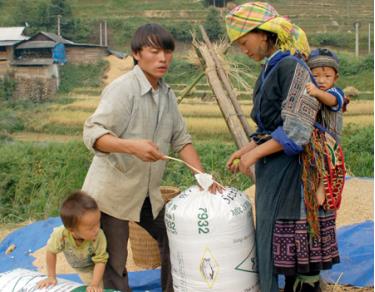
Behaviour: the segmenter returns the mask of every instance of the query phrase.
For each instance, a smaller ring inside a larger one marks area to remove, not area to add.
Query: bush
[[[99,87],[102,81],[102,77],[105,71],[108,67],[108,62],[102,60],[94,64],[82,64],[78,65],[72,64],[67,64],[60,67],[61,69],[60,73],[61,79],[59,90],[60,93],[66,93],[71,91],[76,88],[83,87]]]
[[[6,108],[0,110],[0,128],[3,133],[5,132],[10,133],[14,132],[15,131],[19,131],[24,129],[24,125],[23,122],[16,112]]]
[[[13,94],[16,88],[16,81],[8,75],[5,75],[4,78],[0,78],[0,100],[11,100],[13,96]]]
[[[164,26],[173,36],[175,40],[183,42],[191,42],[192,38],[191,31],[197,30],[197,28],[192,24],[188,22],[184,21],[185,22],[177,23],[171,23],[167,24]]]
[[[354,34],[344,33],[316,33],[318,34],[313,34],[309,35],[309,41],[312,46],[318,47],[335,46],[333,47],[347,48],[351,46],[354,41]]]
[[[355,46],[355,33],[331,32],[327,32],[323,33],[317,33],[308,35],[310,45],[317,47],[327,47],[327,46],[331,47],[354,50]],[[359,43],[361,48],[366,47],[368,40],[368,35],[362,32],[359,36]]]
[[[338,55],[340,63],[340,71],[339,73],[340,77],[337,83],[338,87],[344,88],[348,86],[352,86],[356,88],[360,91],[372,91],[374,86],[373,68],[374,64],[374,59],[373,55],[365,56],[367,57],[354,58],[352,54],[346,54],[340,53]],[[367,96],[363,96],[360,93],[359,98],[368,99],[373,99],[373,95]]]
[[[180,83],[189,84],[196,75],[198,70],[196,66],[184,60],[179,59],[175,59],[172,63],[165,78],[167,83],[173,84],[174,83]]]
[[[215,5],[215,7],[225,7],[226,3],[230,1],[226,0],[200,0],[202,1],[204,6],[206,7]]]
[[[211,41],[218,40],[224,38],[225,36],[224,22],[220,15],[218,10],[215,8],[209,8],[209,9],[204,25],[205,31],[206,29],[207,34]]]
[[[353,56],[352,55],[344,54],[339,54],[338,57],[339,57],[340,65],[340,74],[343,75],[349,76],[350,75],[356,75],[362,72],[368,71],[369,72],[373,72],[374,64],[374,57],[373,55],[369,55],[365,57],[357,58],[353,58]]]
[[[39,219],[54,215],[58,215],[58,210],[60,203],[67,194],[74,189],[80,188],[89,165],[90,154],[80,142],[63,144],[51,143],[4,143],[0,145],[0,183],[0,216],[3,222],[14,222],[27,220],[28,218]]]
[[[348,125],[344,130],[342,137],[342,145],[345,156],[346,165],[348,173],[355,176],[364,177],[373,177],[374,175],[373,169],[374,163],[374,137],[373,135],[374,131],[374,127],[361,127],[353,125]]]

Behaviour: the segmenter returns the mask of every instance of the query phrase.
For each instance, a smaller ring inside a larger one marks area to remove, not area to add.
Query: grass
[[[103,60],[93,64],[83,64],[79,65],[71,64],[67,64],[61,67],[60,73],[61,81],[59,88],[59,93],[65,93],[70,92],[76,88],[89,87],[100,87],[102,84],[102,77],[104,73],[108,67],[108,62]]]
[[[198,1],[192,4],[192,1],[188,0],[169,0],[167,3],[163,1],[145,1],[123,0],[114,0],[106,1],[106,5],[101,1],[97,0],[91,1],[71,0],[70,2],[75,14],[78,16],[83,16],[85,17],[95,15],[109,16],[114,14],[117,15],[133,15],[135,11],[141,12],[145,10],[182,10],[186,9],[191,10],[199,10],[203,9],[203,5]]]
[[[366,126],[358,127],[358,125],[350,124],[346,125],[343,132],[342,139],[342,144],[345,156],[345,161],[348,173],[357,176],[368,176],[373,177],[374,157],[374,126],[372,122]]]
[[[72,141],[67,143],[45,142],[4,142],[0,144],[0,202],[0,223],[9,222],[21,222],[31,218],[38,219],[57,215],[58,206],[63,199],[70,191],[81,187],[93,155],[86,149],[81,141]],[[229,185],[241,190],[247,189],[251,184],[250,180],[241,174],[233,175],[226,170],[225,164],[230,155],[236,148],[228,133],[228,139],[222,139],[223,133],[207,133],[199,138],[200,134],[192,133],[195,140],[194,144],[199,154],[206,171],[212,173],[219,182],[225,185]],[[355,176],[362,176],[373,177],[373,124],[365,127],[352,124],[345,127],[342,143],[345,155],[348,173]],[[188,168],[182,164],[171,161],[167,164],[166,172],[161,185],[178,186],[183,189],[195,183],[195,180]]]
[[[1,143],[0,148],[1,153],[0,160],[0,217],[2,222],[20,222],[30,218],[42,218],[57,214],[57,209],[62,198],[71,190],[81,187],[81,183],[85,175],[81,168],[87,168],[89,164],[90,156],[87,151],[82,151],[82,147],[81,143],[66,143],[62,144],[48,143]]]
[[[88,118],[90,114],[86,111],[80,111],[74,110],[76,111],[64,110],[60,110],[50,113],[46,121],[49,124],[62,124],[69,127],[70,126],[83,126],[84,122]]]
[[[0,120],[8,126],[4,129],[11,133],[22,131],[48,134],[53,135],[81,135],[83,123],[95,110],[99,99],[97,96],[77,95],[72,94],[71,97],[64,98],[71,103],[64,102],[58,103],[52,102],[44,104],[27,106],[23,108],[14,110],[8,109],[0,110]],[[189,130],[199,138],[207,136],[218,135],[226,141],[230,140],[231,138],[219,107],[216,102],[208,103],[203,103],[193,99],[185,99],[179,107],[187,123]],[[352,100],[349,105],[348,112],[344,114],[344,124],[369,125],[373,124],[373,106],[374,104],[372,100]],[[244,114],[248,117],[252,107],[250,100],[240,102]],[[254,123],[248,118],[250,126],[254,129],[255,127]]]
[[[81,187],[91,161],[92,156],[80,140],[66,143],[38,142],[34,143],[17,142],[0,144],[0,150],[2,154],[0,158],[0,214],[1,222],[22,222],[29,218],[38,219],[56,215],[59,206],[62,200],[70,191]],[[247,188],[250,183],[248,179],[241,175],[229,175],[224,166],[226,160],[235,148],[233,144],[223,144],[223,147],[217,147],[219,141],[196,143],[196,147],[201,155],[206,171],[213,173],[218,180],[227,185],[231,185],[241,189]],[[166,174],[163,181],[163,185],[176,185],[184,188],[194,183],[194,178],[186,166],[173,162],[169,162]]]

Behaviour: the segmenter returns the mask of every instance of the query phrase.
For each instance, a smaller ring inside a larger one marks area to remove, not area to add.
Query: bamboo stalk
[[[223,68],[222,64],[219,59],[215,53],[211,42],[205,30],[202,25],[199,25],[203,39],[208,47],[212,57],[214,61],[220,78],[223,83],[224,87],[228,94],[230,99],[242,125],[244,130],[248,138],[254,132],[252,131],[238,102],[237,97],[231,85],[228,77]]]
[[[205,74],[203,70],[193,81],[187,88],[185,88],[181,96],[178,100],[178,104],[180,104],[184,98],[184,97],[188,95],[189,93],[195,86]]]
[[[242,125],[237,117],[237,113],[234,108],[232,103],[228,99],[219,77],[218,77],[215,64],[206,46],[200,45],[195,41],[192,43],[197,47],[205,61],[206,65],[206,73],[208,81],[212,89],[217,100],[222,113],[224,117],[228,127],[236,143],[237,147],[241,148],[249,142],[246,134],[242,126]]]
[[[217,72],[217,68],[212,56],[209,52],[207,45],[200,44],[194,37],[193,39],[193,45],[202,64],[206,65],[206,72],[207,79],[213,91],[220,108],[230,132],[232,135],[238,148],[241,148],[249,142],[247,133],[245,131],[232,102],[228,99],[225,90],[219,77]],[[250,169],[250,177],[255,184],[255,168],[253,165]]]

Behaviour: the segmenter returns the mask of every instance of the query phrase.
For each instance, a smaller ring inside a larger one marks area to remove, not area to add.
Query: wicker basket
[[[142,268],[149,269],[153,269],[160,266],[160,257],[159,248],[157,242],[148,232],[135,222],[129,222],[129,236],[134,263],[138,266]],[[179,188],[170,186],[161,186],[160,189],[163,199],[167,202],[180,193]]]

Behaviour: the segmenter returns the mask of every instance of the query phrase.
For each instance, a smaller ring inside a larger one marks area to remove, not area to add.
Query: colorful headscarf
[[[265,2],[250,2],[238,6],[231,11],[225,18],[228,37],[232,43],[233,42],[256,28],[274,33],[276,33],[278,37],[278,47],[283,51],[290,51],[294,54],[298,51],[307,57],[310,51],[306,35],[302,29],[295,25],[294,25],[285,17],[280,16],[273,6]]]

